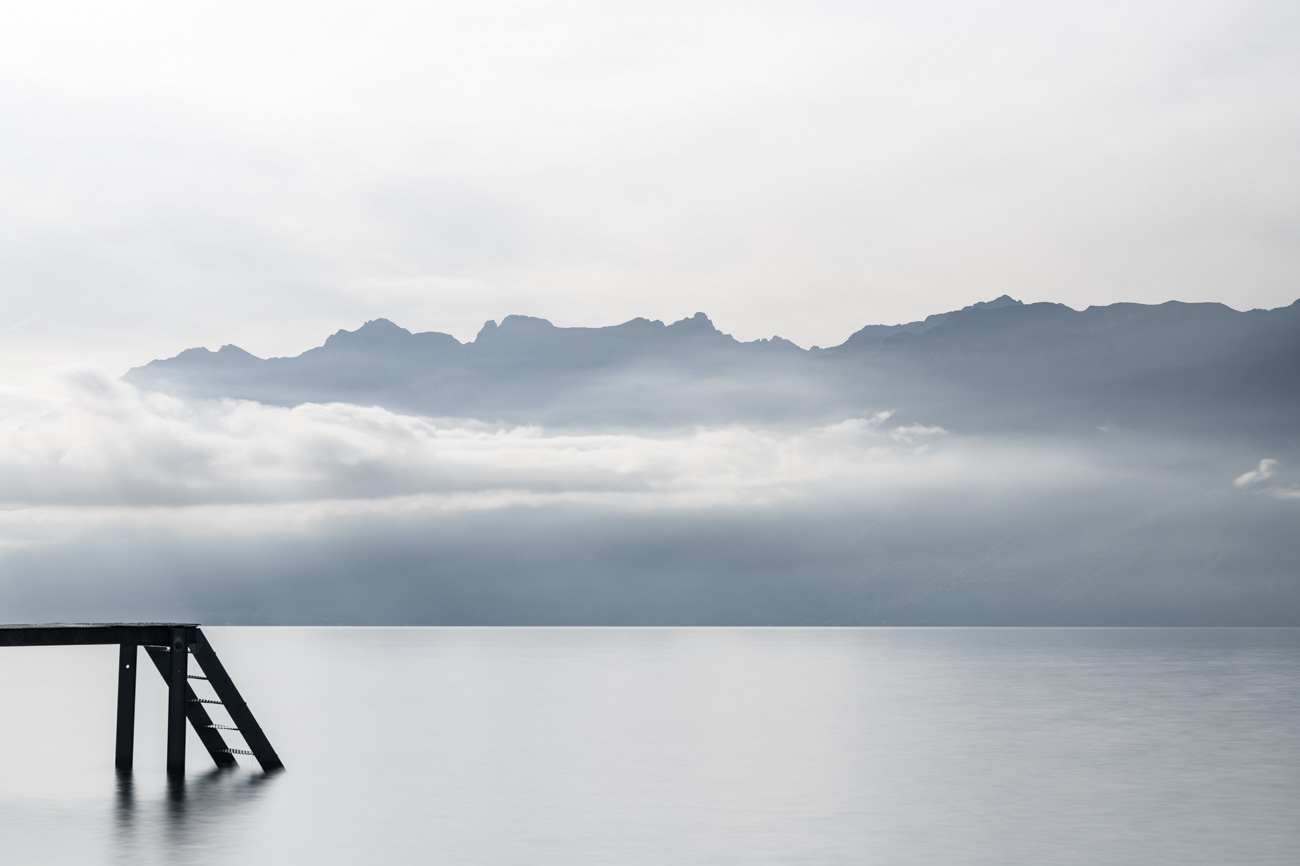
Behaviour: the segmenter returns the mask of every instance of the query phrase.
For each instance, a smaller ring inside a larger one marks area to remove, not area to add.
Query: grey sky
[[[705,309],[722,329],[747,339],[779,333],[804,345],[838,343],[863,323],[904,321],[1004,293],[1080,306],[1117,301],[1221,300],[1239,308],[1281,306],[1299,295],[1300,9],[1287,2],[974,3],[693,3],[47,3],[11,4],[0,21],[0,382],[18,382],[40,365],[71,360],[100,364],[113,373],[188,346],[234,342],[262,356],[301,352],[331,331],[383,315],[415,330],[445,330],[467,340],[485,319],[525,312],[568,325],[606,325],[641,315],[671,320]]]
[[[0,603],[7,619],[213,618],[233,621],[875,623],[1278,623],[1300,622],[1295,518],[1300,489],[1288,377],[1293,309],[1242,330],[1213,310],[1150,310],[1154,338],[1113,328],[1086,353],[981,348],[979,333],[928,367],[921,355],[815,354],[787,370],[788,346],[743,347],[745,364],[667,341],[643,365],[582,364],[582,353],[478,355],[462,366],[406,350],[389,323],[355,344],[383,343],[394,382],[373,382],[351,349],[294,367],[304,376],[347,373],[316,396],[263,406],[261,392],[149,391],[117,379],[128,368],[193,347],[235,343],[260,356],[293,355],[375,318],[471,339],[485,320],[532,314],[565,326],[610,325],[641,316],[673,322],[700,310],[742,341],[779,334],[803,345],[837,345],[864,324],[907,321],[1001,295],[1084,306],[1122,301],[1221,301],[1239,309],[1290,305],[1300,294],[1300,6],[1265,2],[765,2],[69,3],[12,4],[0,16]],[[1037,335],[1092,333],[1035,328],[1061,311],[1028,307],[1003,310]],[[447,400],[384,403],[386,385]],[[943,364],[982,358],[974,385]],[[601,400],[640,421],[599,424]]]

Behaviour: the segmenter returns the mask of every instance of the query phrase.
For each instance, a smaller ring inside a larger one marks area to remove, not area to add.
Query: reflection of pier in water
[[[182,776],[185,770],[186,735],[185,726],[187,718],[218,768],[236,766],[236,755],[254,756],[264,771],[281,770],[283,765],[197,623],[122,623],[60,624],[0,625],[0,646],[119,645],[116,762],[118,770],[129,770],[133,764],[137,649],[142,645],[168,686],[167,749],[167,773]],[[223,706],[233,724],[223,725],[212,720],[205,705]],[[221,731],[237,731],[249,746],[248,751],[228,746]],[[189,681],[207,681],[216,698],[200,698]],[[192,656],[202,674],[189,673],[189,660]]]
[[[277,774],[232,772],[224,768],[214,768],[204,773],[166,776],[165,787],[135,778],[129,771],[118,771],[113,810],[113,863],[139,864],[193,861],[193,850],[210,850],[224,839],[242,815],[246,815],[281,777]]]

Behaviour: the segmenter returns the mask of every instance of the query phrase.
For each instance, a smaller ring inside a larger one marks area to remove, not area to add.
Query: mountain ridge
[[[412,332],[383,317],[354,329],[335,331],[322,345],[295,356],[262,359],[228,343],[215,353],[199,347],[128,370],[124,380],[145,388],[198,397],[233,397],[285,405],[307,402],[346,402],[380,405],[400,412],[478,418],[509,423],[608,425],[680,425],[832,418],[867,407],[886,407],[969,429],[1089,428],[1123,419],[1133,426],[1186,424],[1193,428],[1225,425],[1224,412],[1240,415],[1240,424],[1279,432],[1297,413],[1300,397],[1300,302],[1270,310],[1238,311],[1219,303],[1111,304],[1077,310],[1054,302],[1025,303],[1006,295],[902,325],[866,325],[836,347],[805,349],[779,336],[743,342],[722,331],[702,312],[671,323],[641,318],[605,327],[562,328],[543,318],[516,314],[487,322],[471,342],[437,331]]]
[[[514,336],[542,331],[577,333],[641,327],[661,331],[672,329],[710,331],[742,345],[777,343],[796,347],[805,352],[841,350],[875,335],[918,334],[931,330],[953,317],[979,310],[991,311],[1012,307],[1058,310],[1068,314],[1082,315],[1124,311],[1149,311],[1184,308],[1213,308],[1226,314],[1245,316],[1300,308],[1300,299],[1286,306],[1264,309],[1238,310],[1220,302],[1186,302],[1174,300],[1153,304],[1121,302],[1105,305],[1092,305],[1080,310],[1056,302],[1036,302],[1028,304],[1005,294],[988,301],[976,302],[956,310],[928,315],[924,319],[891,325],[868,324],[854,332],[842,343],[830,347],[812,346],[805,348],[779,335],[742,341],[720,330],[707,314],[700,312],[668,324],[661,320],[638,317],[617,324],[602,326],[559,326],[544,318],[510,313],[499,322],[487,319],[473,340],[461,341],[449,333],[437,331],[411,331],[384,317],[368,320],[354,330],[339,329],[327,337],[324,343],[316,349],[340,345],[376,342],[379,336],[428,337],[444,338],[462,346],[474,345],[484,338],[494,338],[507,334]],[[168,359],[157,359],[128,371],[128,375],[150,364],[166,362],[194,353],[218,353],[204,347],[191,347]],[[220,349],[234,349],[260,360],[275,360],[302,356],[257,356],[234,344],[225,344]]]

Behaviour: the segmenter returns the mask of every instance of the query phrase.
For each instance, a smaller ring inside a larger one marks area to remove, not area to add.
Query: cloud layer
[[[303,404],[289,409],[240,400],[188,400],[140,390],[87,369],[68,375],[63,397],[0,422],[0,502],[23,506],[169,506],[389,498],[421,494],[506,504],[526,498],[590,495],[622,497],[643,506],[754,504],[838,490],[868,496],[902,486],[958,485],[997,478],[1012,483],[1018,467],[1029,480],[1050,463],[1054,473],[1082,472],[1054,455],[1022,450],[1014,458],[988,450],[978,465],[953,449],[930,450],[947,432],[938,426],[894,423],[889,411],[790,432],[743,426],[702,427],[686,434],[554,434],[537,427],[502,428],[467,419],[432,419],[348,404]]]
[[[210,622],[461,624],[1300,624],[1294,502],[1288,501],[1280,456],[1243,475],[1237,449],[1110,432],[1079,440],[1048,436],[977,438],[881,411],[804,429],[723,426],[671,433],[570,434],[533,427],[497,428],[473,420],[426,418],[343,404],[272,407],[250,402],[185,400],[150,394],[84,369],[68,376],[59,400],[6,397],[11,409],[0,424],[0,617],[14,621],[184,618]]]

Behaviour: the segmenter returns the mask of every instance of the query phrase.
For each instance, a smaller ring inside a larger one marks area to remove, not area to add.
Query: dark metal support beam
[[[214,722],[202,704],[198,702],[198,698],[192,687],[186,684],[186,716],[217,767],[236,767],[238,763],[218,729],[213,726]],[[164,681],[170,685],[170,672],[171,658],[169,650],[155,647],[148,647],[147,652]]]
[[[268,772],[283,769],[283,764],[199,627],[195,629],[194,656],[221,701],[264,771]]]
[[[0,624],[0,646],[97,645],[131,643],[139,645],[170,646],[173,629],[182,628],[188,631],[196,627],[195,623],[124,623],[85,624],[54,623],[23,625]]]
[[[115,767],[120,770],[130,770],[133,765],[134,727],[136,696],[136,672],[137,646],[133,643],[121,643],[119,649]]]
[[[185,771],[186,728],[188,649],[187,628],[173,628],[171,637],[168,688],[167,747],[166,772],[170,775],[183,775]]]

